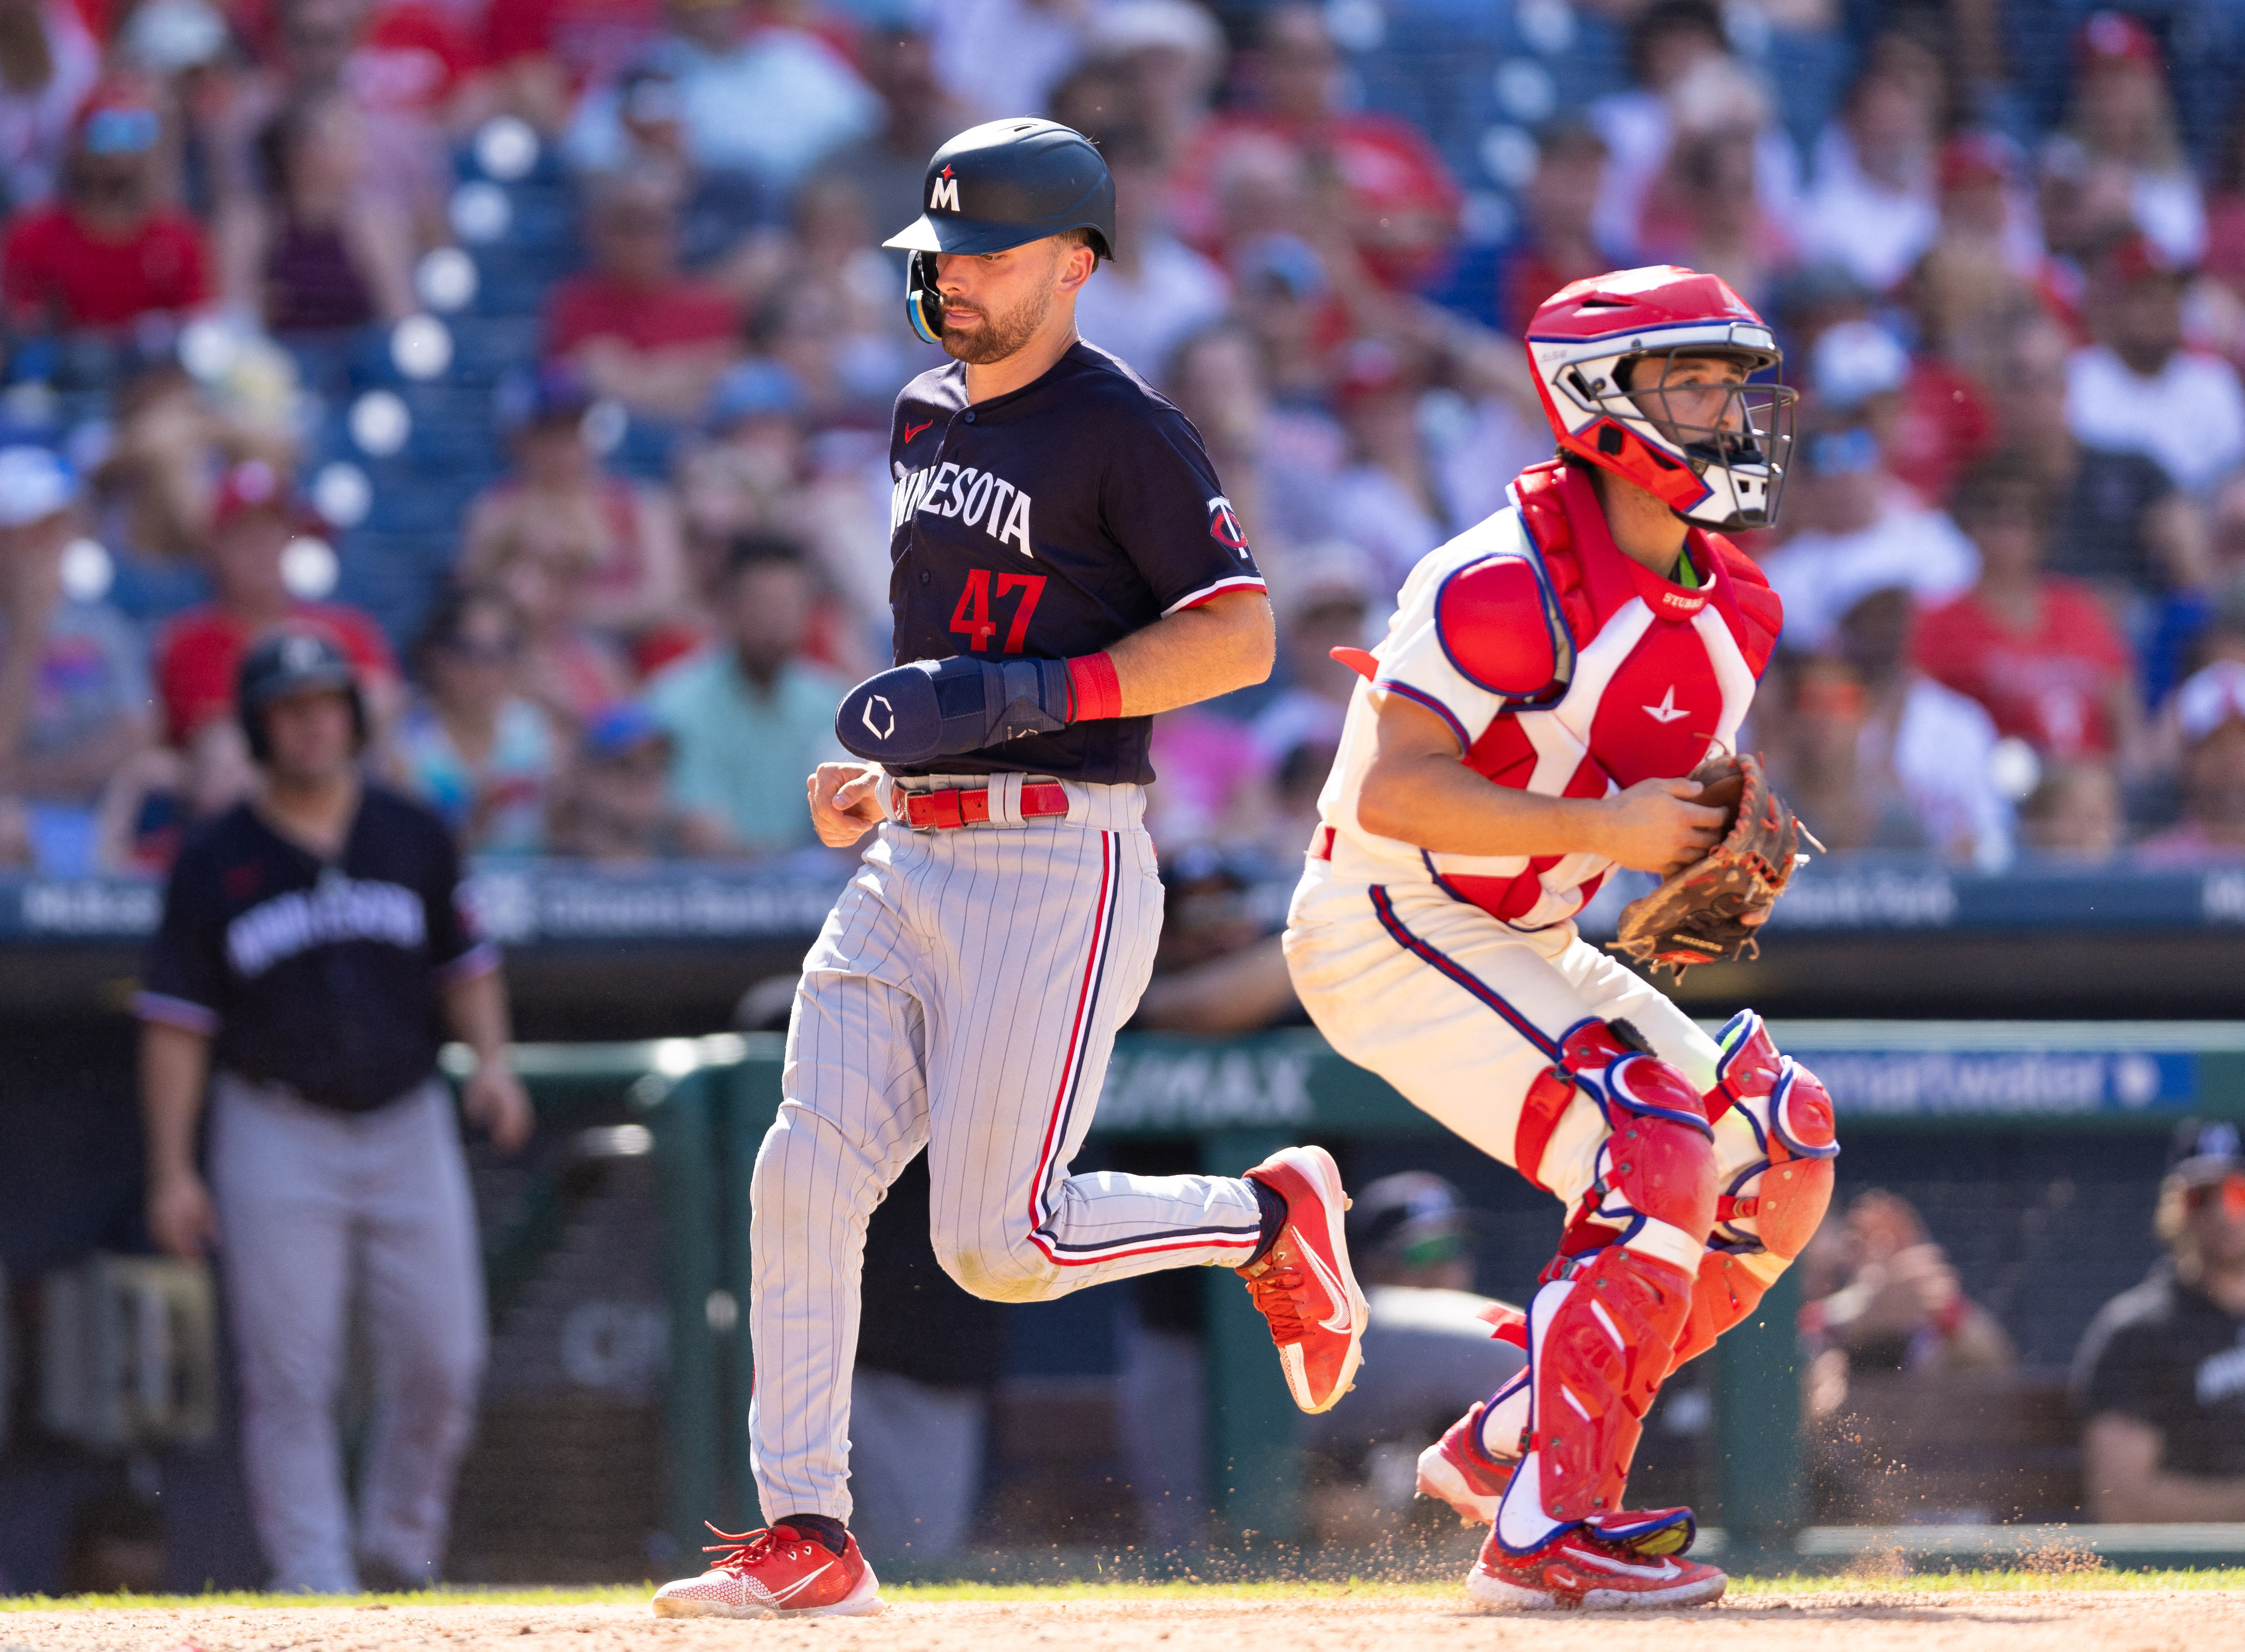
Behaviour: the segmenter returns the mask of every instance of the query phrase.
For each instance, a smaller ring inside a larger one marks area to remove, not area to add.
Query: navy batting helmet
[[[341,648],[323,633],[299,626],[279,630],[264,637],[246,652],[238,671],[236,687],[239,713],[253,757],[261,763],[269,761],[270,750],[266,731],[265,709],[276,700],[303,693],[329,690],[343,691],[349,701],[358,741],[363,747],[368,734],[368,719],[356,671]]]
[[[1074,229],[1089,232],[1096,254],[1111,259],[1116,238],[1114,182],[1106,164],[1090,140],[1071,128],[1041,118],[1017,118],[984,123],[956,135],[936,151],[928,166],[922,196],[926,207],[921,218],[883,244],[908,251],[907,309],[915,331],[928,342],[939,342],[941,330],[936,254],[990,254]]]

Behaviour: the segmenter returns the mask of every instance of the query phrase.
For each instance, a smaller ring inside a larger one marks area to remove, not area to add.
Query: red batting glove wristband
[[[1121,698],[1119,679],[1109,653],[1103,652],[1068,659],[1071,693],[1070,721],[1116,719],[1121,715]]]

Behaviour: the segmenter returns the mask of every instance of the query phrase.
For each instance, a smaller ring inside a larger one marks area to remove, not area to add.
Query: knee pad
[[[1578,1093],[1586,1095],[1598,1107],[1611,1131],[1619,1132],[1629,1120],[1665,1121],[1712,1141],[1705,1102],[1678,1070],[1656,1058],[1627,1021],[1607,1022],[1592,1019],[1576,1025],[1561,1039],[1559,1061],[1539,1074],[1530,1086],[1515,1134],[1516,1168],[1538,1186],[1546,1186],[1538,1175],[1544,1150],[1563,1114]]]
[[[1608,1123],[1609,1134],[1598,1149],[1594,1181],[1576,1208],[1550,1279],[1571,1256],[1618,1242],[1663,1258],[1689,1276],[1714,1224],[1718,1190],[1713,1136],[1700,1099],[1679,1071],[1626,1042],[1626,1025],[1589,1021],[1574,1029],[1563,1042],[1563,1056],[1575,1083],[1597,1101]]]
[[[1807,1246],[1828,1208],[1834,1183],[1833,1161],[1840,1151],[1829,1093],[1810,1071],[1776,1051],[1760,1015],[1749,1009],[1733,1018],[1718,1036],[1722,1047],[1716,1085],[1706,1099],[1709,1117],[1734,1107],[1752,1127],[1760,1156],[1728,1175],[1718,1195],[1713,1247],[1748,1255],[1765,1251],[1789,1262]]]
[[[1610,1244],[1621,1244],[1665,1259],[1688,1276],[1711,1236],[1718,1207],[1716,1168],[1712,1141],[1667,1118],[1625,1118],[1599,1148],[1597,1179],[1581,1202],[1561,1243],[1562,1260]]]
[[[1577,1024],[1561,1039],[1561,1066],[1598,1102],[1611,1123],[1618,1126],[1621,1114],[1665,1118],[1712,1138],[1706,1102],[1678,1069],[1656,1057],[1640,1034],[1626,1020],[1604,1021],[1593,1019]]]

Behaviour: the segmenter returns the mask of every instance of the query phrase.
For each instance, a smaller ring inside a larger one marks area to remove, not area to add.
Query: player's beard
[[[943,301],[953,307],[974,308],[981,319],[973,328],[961,331],[945,326],[940,345],[948,355],[965,363],[981,365],[1000,362],[1020,351],[1047,319],[1055,298],[1051,287],[1041,285],[1013,310],[996,316],[979,307],[960,305],[957,301]]]

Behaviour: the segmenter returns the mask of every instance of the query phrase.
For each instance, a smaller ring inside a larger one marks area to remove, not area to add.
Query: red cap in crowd
[[[1353,341],[1340,351],[1340,374],[1333,390],[1337,402],[1346,409],[1412,387],[1414,374],[1400,353],[1385,341],[1366,338]]]
[[[2008,142],[1998,135],[1983,132],[1965,132],[1951,138],[1942,146],[1939,159],[1939,187],[1943,193],[1979,185],[2009,183],[2015,175],[2012,150]]]
[[[302,514],[286,477],[263,460],[248,460],[232,466],[222,477],[213,509],[213,528],[222,528],[241,517],[260,511],[269,512],[293,525]]]
[[[2076,38],[2077,67],[2085,71],[2120,64],[2137,64],[2156,71],[2162,69],[2164,54],[2155,36],[2140,20],[2122,12],[2102,11],[2092,14],[2084,24]]]
[[[2192,273],[2188,267],[2179,262],[2141,231],[2133,231],[2112,245],[2104,255],[2103,268],[2123,286],[2132,286],[2140,281],[2155,278],[2174,281],[2186,281]]]

